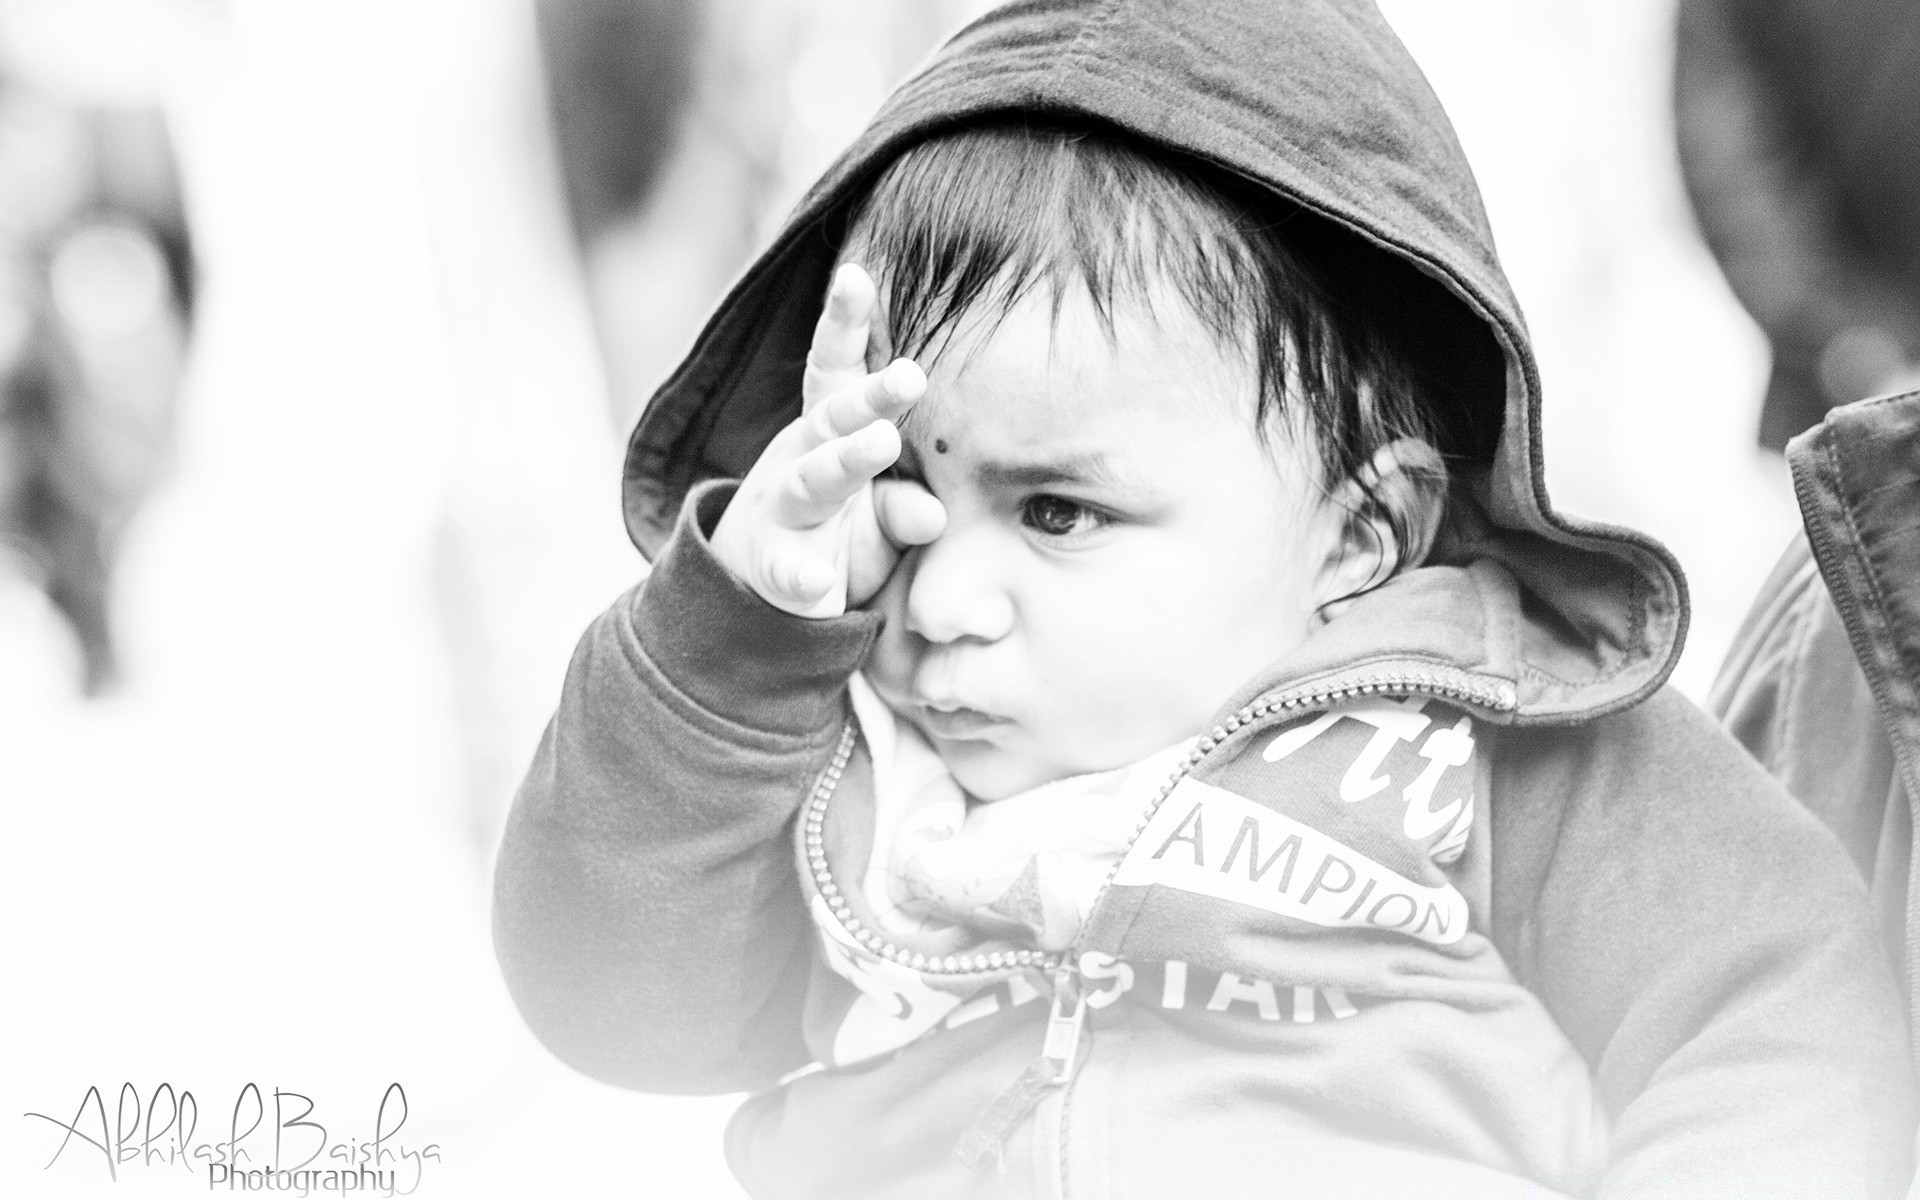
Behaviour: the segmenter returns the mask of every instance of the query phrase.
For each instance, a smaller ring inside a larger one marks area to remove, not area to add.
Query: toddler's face
[[[927,735],[961,785],[980,800],[996,800],[1069,775],[1121,767],[1198,732],[1229,693],[1306,638],[1321,604],[1343,524],[1339,508],[1325,501],[1310,459],[1283,436],[1262,440],[1255,431],[1256,379],[1252,365],[1224,352],[1177,300],[1157,295],[1152,318],[1123,305],[1110,342],[1084,294],[1074,294],[1053,321],[1046,296],[1030,296],[985,340],[959,338],[929,367],[929,392],[903,430],[902,473],[921,480],[947,507],[947,529],[933,544],[910,552],[870,606],[887,617],[868,675],[889,706]]]

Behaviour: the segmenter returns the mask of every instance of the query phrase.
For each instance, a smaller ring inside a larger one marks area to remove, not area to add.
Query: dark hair
[[[909,148],[884,171],[851,222],[841,258],[861,262],[875,275],[894,353],[915,358],[942,353],[965,317],[985,317],[989,331],[1035,288],[1045,286],[1056,316],[1070,286],[1083,287],[1110,339],[1116,302],[1145,301],[1153,284],[1170,285],[1226,351],[1252,354],[1258,381],[1257,427],[1264,435],[1276,418],[1312,432],[1324,488],[1354,479],[1390,521],[1403,555],[1411,550],[1407,514],[1374,493],[1366,469],[1379,449],[1403,437],[1441,450],[1441,431],[1422,389],[1424,371],[1393,328],[1394,317],[1340,252],[1360,239],[1264,188],[1101,125],[1049,124],[1012,118],[942,134]],[[1438,453],[1410,465],[1436,504],[1445,494],[1446,469]]]

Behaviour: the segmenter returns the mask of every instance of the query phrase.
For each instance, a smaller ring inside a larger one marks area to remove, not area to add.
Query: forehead
[[[1257,377],[1251,355],[1237,347],[1225,347],[1183,303],[1169,293],[1121,301],[1104,322],[1083,290],[1070,291],[1058,300],[1036,288],[1005,313],[966,320],[926,366],[929,392],[902,427],[916,445],[941,440],[957,448],[1093,453],[1177,426],[1210,438],[1230,437],[1256,444]]]

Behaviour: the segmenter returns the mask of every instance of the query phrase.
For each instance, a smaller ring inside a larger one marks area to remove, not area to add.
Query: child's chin
[[[1032,789],[1060,777],[1058,773],[1049,773],[1042,765],[1028,761],[988,742],[975,740],[955,741],[942,742],[939,747],[942,758],[957,783],[972,800],[983,803],[993,803]]]

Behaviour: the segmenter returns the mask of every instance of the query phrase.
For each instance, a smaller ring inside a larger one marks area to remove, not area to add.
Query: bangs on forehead
[[[1455,310],[1440,286],[1388,251],[1274,192],[1120,130],[1088,121],[1011,116],[931,137],[909,148],[883,172],[850,225],[841,258],[866,265],[876,281],[893,354],[931,364],[965,325],[989,335],[1024,298],[1043,287],[1056,321],[1067,295],[1083,289],[1110,341],[1116,338],[1115,309],[1129,304],[1152,319],[1155,289],[1178,296],[1225,353],[1252,360],[1258,388],[1257,433],[1301,437],[1328,490],[1350,479],[1376,504],[1371,462],[1379,450],[1397,442],[1418,443],[1426,453],[1410,468],[1443,503],[1447,455],[1485,459],[1493,443],[1468,420],[1462,389],[1477,352],[1503,370],[1497,345],[1460,334],[1444,317]],[[1387,504],[1398,537],[1407,545],[1403,515]]]
[[[910,150],[883,175],[853,224],[842,258],[866,265],[877,281],[894,353],[924,360],[940,356],[964,320],[976,320],[987,335],[1036,287],[1047,297],[1055,320],[1070,290],[1083,289],[1110,340],[1117,304],[1135,303],[1150,314],[1153,287],[1170,287],[1228,352],[1246,353],[1255,335],[1261,274],[1239,229],[1250,214],[1213,190],[1093,131],[1012,125],[976,129],[935,139]]]

